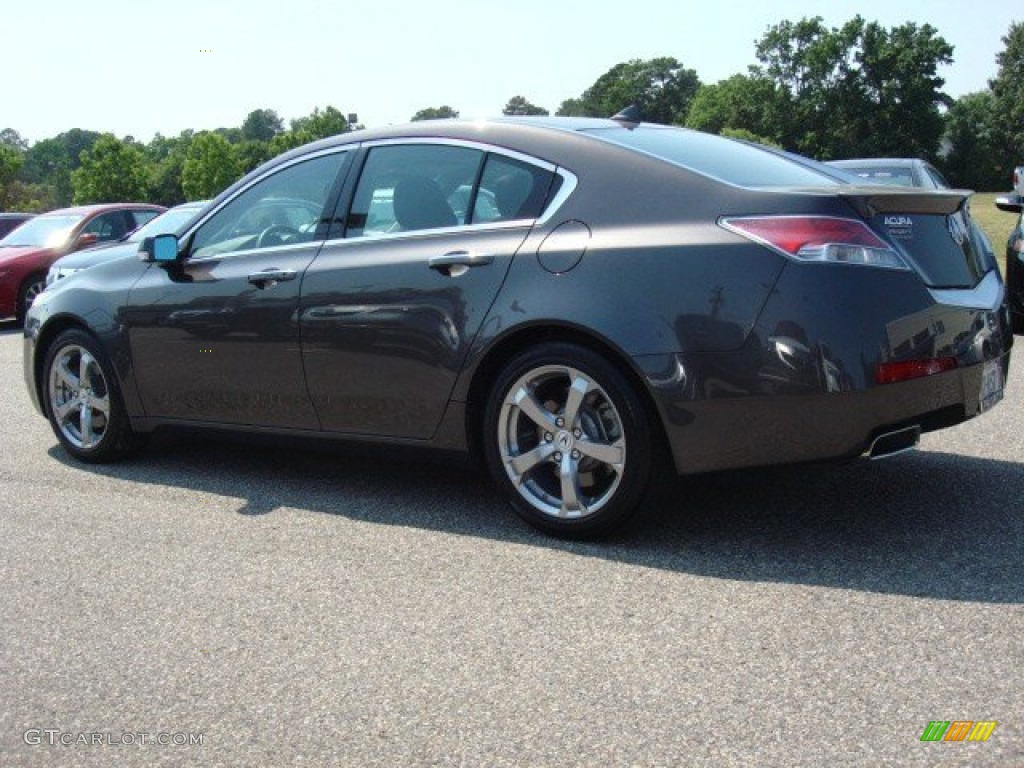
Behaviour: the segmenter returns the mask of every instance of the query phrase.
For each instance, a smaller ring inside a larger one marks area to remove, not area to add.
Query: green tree
[[[245,140],[234,146],[234,151],[237,159],[240,172],[244,174],[258,167],[271,158],[274,154],[271,147],[272,142],[264,141]],[[285,134],[278,134],[274,136],[275,140]]]
[[[257,109],[248,114],[241,127],[241,139],[249,141],[268,142],[276,135],[284,130],[283,122],[275,110],[268,109]]]
[[[720,134],[729,131],[746,131],[753,135],[777,142],[783,137],[778,133],[779,114],[781,105],[776,86],[765,77],[738,74],[714,84],[701,85],[691,102],[685,125],[695,129]]]
[[[269,145],[269,156],[274,157],[295,148],[301,146],[314,140],[314,136],[301,129],[297,131],[293,130],[284,132],[275,136]]]
[[[148,200],[166,206],[176,205],[186,201],[186,197],[182,185],[182,176],[187,149],[191,143],[193,134],[191,130],[187,130],[175,137],[164,137],[158,133],[145,148],[149,169]]]
[[[7,210],[13,207],[16,201],[13,186],[17,182],[17,178],[24,161],[23,152],[6,143],[0,143],[0,211]]]
[[[15,130],[11,128],[6,128],[0,131],[0,145],[5,145],[20,151],[24,151],[28,149],[28,142]]]
[[[819,158],[882,155],[935,157],[943,129],[940,106],[951,102],[941,89],[945,81],[936,74],[939,65],[951,63],[953,49],[931,26],[908,23],[889,29],[857,16],[840,27],[828,29],[820,17],[783,22],[770,28],[757,44],[756,53],[761,66],[753,68],[753,75],[770,79],[782,98],[772,135],[780,136],[785,147]]]
[[[190,200],[213,198],[242,175],[238,160],[229,141],[218,133],[204,132],[195,135],[185,155],[182,173],[182,188],[186,198]]]
[[[54,137],[36,142],[25,152],[25,161],[18,179],[28,185],[38,186],[43,192],[41,200],[42,206],[46,208],[66,207],[72,203],[74,192],[70,173],[80,166],[83,151],[89,149],[99,137],[99,133],[77,129],[73,129]]]
[[[546,116],[550,114],[548,110],[532,103],[519,94],[509,99],[502,111],[503,114],[509,116]]]
[[[1013,166],[1024,164],[1024,22],[1016,22],[1011,24],[1006,35],[1002,38],[1005,48],[995,56],[998,66],[997,76],[989,82],[993,98],[993,148],[996,158],[996,165],[1004,175],[1004,181],[993,188],[999,189],[1009,184]]]
[[[582,99],[578,98],[570,98],[563,101],[556,112],[556,116],[574,117],[587,116],[587,109]]]
[[[111,134],[102,134],[90,148],[82,152],[80,167],[71,172],[74,194],[73,199],[76,204],[135,201],[145,198],[148,179],[145,159],[141,150],[135,145],[120,140]]]
[[[605,73],[576,100],[572,99],[562,102],[558,115],[581,115],[599,117],[611,117],[629,105],[636,105],[645,121],[669,124],[683,124],[691,102],[701,82],[694,70],[685,68],[673,57],[660,57],[648,60],[636,59],[617,64]]]
[[[964,95],[953,104],[946,116],[946,136],[950,149],[939,165],[953,186],[983,190],[997,190],[1007,186],[1010,181],[1000,160],[1000,154],[994,135],[995,100],[991,92],[987,90]]]
[[[290,125],[292,131],[309,137],[309,141],[317,140],[349,131],[351,127],[343,114],[336,108],[332,106],[326,106],[322,112],[318,107],[308,116],[292,120]]]
[[[434,107],[422,109],[417,112],[412,116],[411,121],[419,121],[450,118],[456,118],[460,115],[458,111],[447,105],[435,108]]]

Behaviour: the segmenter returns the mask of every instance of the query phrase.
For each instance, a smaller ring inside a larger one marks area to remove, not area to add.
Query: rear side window
[[[134,226],[132,229],[138,228],[147,223],[161,213],[160,211],[147,209],[138,209],[131,211],[134,218]]]
[[[487,159],[473,211],[472,223],[482,223],[535,218],[540,215],[549,192],[555,173],[515,159],[491,153]]]
[[[839,182],[825,174],[775,153],[760,149],[753,145],[691,130],[648,126],[641,126],[631,130],[626,128],[604,128],[588,129],[583,132],[625,147],[641,151],[686,168],[737,186],[752,187],[820,186],[837,186]]]
[[[482,151],[463,147],[415,144],[376,147],[370,150],[357,186],[348,221],[346,236],[351,237],[452,227],[467,223],[467,211],[484,155]]]

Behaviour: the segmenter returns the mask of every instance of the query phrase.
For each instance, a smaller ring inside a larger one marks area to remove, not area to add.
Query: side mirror
[[[72,248],[73,251],[81,250],[95,245],[99,239],[98,235],[94,233],[83,233],[77,237]]]
[[[174,263],[178,261],[178,241],[175,234],[162,234],[154,237],[144,238],[139,247],[138,256],[141,261],[148,263]]]
[[[1000,195],[994,199],[995,204],[998,209],[1003,211],[1015,213],[1021,213],[1024,201],[1020,195],[1016,194]]]

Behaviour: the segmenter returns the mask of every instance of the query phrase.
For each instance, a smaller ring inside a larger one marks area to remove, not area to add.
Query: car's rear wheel
[[[19,290],[16,311],[16,318],[19,325],[23,324],[28,310],[31,306],[35,299],[46,287],[44,274],[32,274],[22,284]]]
[[[52,429],[65,450],[82,461],[96,463],[114,460],[134,445],[135,440],[111,366],[97,340],[86,332],[75,329],[62,332],[49,348],[44,365],[46,410]]]
[[[652,431],[641,401],[627,379],[606,359],[590,349],[567,343],[548,343],[530,349],[514,357],[497,377],[488,399],[483,423],[485,456],[493,478],[507,493],[515,510],[530,524],[553,535],[576,539],[597,538],[638,519],[652,464]]]

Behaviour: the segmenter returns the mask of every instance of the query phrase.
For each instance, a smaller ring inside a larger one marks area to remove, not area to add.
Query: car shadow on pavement
[[[22,327],[13,319],[0,321],[0,337],[8,335],[20,335],[22,332]]]
[[[1017,604],[1024,602],[1024,470],[1022,464],[921,450],[882,462],[858,462],[837,466],[797,466],[723,473],[679,479],[673,490],[673,500],[653,511],[647,524],[627,535],[601,543],[562,542],[535,532],[518,519],[482,471],[388,449],[318,451],[271,448],[202,438],[158,436],[153,446],[134,459],[118,464],[84,467],[53,446],[52,457],[79,470],[135,482],[185,488],[246,500],[237,511],[242,517],[271,514],[285,508],[318,512],[384,525],[398,525],[506,541],[678,572],[734,580],[792,583],[951,600]]]

